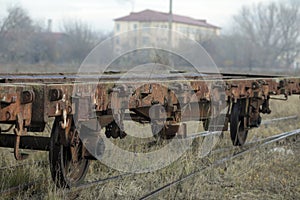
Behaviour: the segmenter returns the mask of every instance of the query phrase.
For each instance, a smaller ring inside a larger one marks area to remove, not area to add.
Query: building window
[[[144,23],[142,24],[143,30],[143,32],[147,33],[148,32],[149,32],[150,23]]]
[[[150,23],[146,23],[148,22],[144,23],[143,24],[143,28],[147,28],[150,27]]]
[[[134,24],[133,27],[133,29],[137,29],[137,24]]]
[[[120,24],[118,22],[116,25],[116,31],[120,31]]]
[[[181,33],[185,33],[186,32],[186,28],[182,27],[180,27],[179,30]]]

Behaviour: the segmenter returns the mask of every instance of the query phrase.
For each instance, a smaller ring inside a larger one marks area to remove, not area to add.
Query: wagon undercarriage
[[[14,148],[15,158],[19,160],[24,159],[25,155],[21,154],[19,149],[45,150],[49,152],[50,167],[53,180],[61,187],[70,187],[78,184],[84,177],[87,171],[89,160],[97,158],[97,154],[104,150],[99,135],[104,133],[107,138],[124,138],[127,134],[124,128],[124,122],[132,121],[144,124],[150,124],[153,136],[160,139],[185,138],[188,127],[185,122],[196,121],[203,123],[203,128],[208,131],[227,131],[230,127],[230,134],[233,145],[244,145],[250,128],[259,127],[261,123],[261,114],[268,114],[272,112],[268,102],[276,95],[280,99],[287,99],[289,95],[300,94],[300,78],[250,75],[239,74],[233,75],[224,74],[220,75],[212,74],[204,75],[185,74],[178,76],[174,74],[164,78],[158,77],[147,81],[142,77],[118,81],[118,75],[111,76],[81,75],[68,74],[70,75],[37,75],[27,76],[1,75],[0,80],[0,123],[5,125],[0,128],[0,146]],[[27,134],[31,132],[43,132],[49,119],[54,119],[51,135],[47,137]]]

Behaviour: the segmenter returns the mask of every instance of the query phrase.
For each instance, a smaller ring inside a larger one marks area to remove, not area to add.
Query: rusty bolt
[[[30,103],[34,101],[35,96],[34,92],[30,90],[31,91],[23,91],[21,97],[21,103],[24,104]]]
[[[61,89],[51,89],[49,92],[50,101],[57,101],[62,99],[63,97],[63,93]]]
[[[252,89],[254,89],[254,90],[259,88],[260,87],[259,84],[260,83],[254,82],[252,84]]]

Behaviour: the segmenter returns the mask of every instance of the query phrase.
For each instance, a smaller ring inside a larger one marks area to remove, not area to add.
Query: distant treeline
[[[59,32],[51,32],[51,21],[49,20],[48,26],[44,27],[36,23],[23,8],[17,6],[7,9],[7,16],[0,20],[0,63],[24,63],[28,64],[47,63],[61,64],[62,63],[77,63],[81,62],[95,45],[95,44],[104,39],[110,34],[107,33],[95,32],[90,26],[80,20],[68,21],[64,22]]]
[[[219,67],[226,68],[237,68],[250,70],[256,68],[264,68],[264,69],[300,67],[300,2],[296,0],[284,0],[286,1],[254,4],[252,6],[242,7],[237,15],[233,17],[231,28],[226,27],[222,34],[216,37],[198,40],[198,41],[208,52]],[[64,22],[59,32],[51,32],[51,26],[45,27],[38,25],[22,7],[12,7],[7,10],[7,16],[0,20],[0,64],[15,63],[38,64],[42,63],[61,64],[77,64],[81,63],[95,45],[113,34],[94,31],[92,27],[81,21],[77,20]],[[142,64],[151,60],[151,55],[146,53],[143,60],[135,60],[134,57],[125,57],[114,62],[116,66],[136,64]],[[161,54],[159,61],[163,60],[162,64],[167,64]],[[187,63],[181,63],[178,61],[177,65],[184,65]]]

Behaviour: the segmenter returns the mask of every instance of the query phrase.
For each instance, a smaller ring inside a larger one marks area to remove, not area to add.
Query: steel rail
[[[207,136],[220,134],[221,131],[204,131],[200,132],[194,133],[187,135],[186,139],[187,138],[191,138],[193,139],[199,137],[205,137]],[[261,125],[266,125],[281,121],[291,120],[295,120],[298,119],[298,115],[294,115],[290,116],[277,118],[266,120],[261,123]]]
[[[295,132],[296,131],[298,131],[296,133],[300,133],[300,129],[297,130],[282,133],[265,138],[265,139],[246,144],[247,145],[242,148],[249,146],[250,146],[249,149],[245,149],[240,152],[234,154],[233,156],[231,155],[225,158],[220,159],[218,163],[216,160],[216,162],[209,166],[205,166],[181,179],[179,179],[168,184],[163,187],[169,187],[177,183],[181,182],[194,174],[198,173],[198,172],[202,171],[208,167],[212,167],[216,165],[216,166],[223,163],[224,162],[242,155],[250,150],[258,149],[257,148],[257,146],[253,147],[253,143],[254,144],[265,141],[266,142],[274,142],[285,138],[295,134]],[[126,177],[133,175],[135,174],[133,173],[124,173],[122,174],[106,178],[93,181],[84,183],[76,187],[72,188],[71,189],[68,193],[79,192],[83,190],[103,184],[104,184],[113,180],[117,180]],[[216,150],[211,152],[212,154],[219,153],[218,149]],[[232,150],[236,149],[236,147],[231,147],[226,150]],[[260,147],[261,145],[260,143],[258,146]],[[147,195],[143,196],[146,197]]]
[[[153,196],[174,185],[184,181],[203,171],[209,167],[214,167],[240,156],[244,155],[246,153],[257,149],[268,144],[272,143],[300,133],[300,129],[291,131],[285,132],[262,139],[254,142],[248,143],[243,146],[241,151],[234,154],[218,160],[208,166],[204,166],[189,174],[183,177],[169,183],[161,187],[156,189],[140,198],[141,199],[148,199]],[[79,192],[85,189],[103,184],[115,180],[133,175],[135,173],[125,173],[114,176],[89,182],[86,182],[76,187],[71,188],[67,193]],[[0,191],[0,195],[6,196],[19,191],[27,190],[38,182],[31,182],[27,184],[22,184]],[[9,169],[9,168],[22,167],[31,163],[23,163],[25,164],[20,164],[13,166],[1,167],[0,170]],[[32,164],[38,163],[40,165],[44,165],[47,163],[44,161],[36,161]],[[277,118],[269,121],[278,121],[291,117],[287,117],[283,118]],[[218,148],[210,153],[224,152],[224,147],[220,152]],[[209,135],[206,131],[199,134],[202,136],[207,136]],[[227,149],[228,150],[236,149],[236,147],[232,147]],[[256,147],[251,145],[259,143]]]
[[[162,186],[144,195],[140,198],[138,199],[142,200],[151,199],[149,198],[153,197],[163,191],[173,186],[191,178],[197,174],[201,172],[202,172],[210,167],[215,167],[228,161],[234,159],[243,155],[247,153],[255,150],[262,147],[286,138],[292,136],[296,135],[300,133],[300,129],[299,129],[291,131],[282,133],[275,136],[270,136],[272,137],[265,138],[266,142],[259,144],[259,145],[244,149],[239,152],[238,152],[233,155],[228,156],[223,158],[216,161],[210,165],[200,168],[193,172],[188,174],[181,178],[177,179]]]
[[[300,133],[300,129],[282,133],[272,136],[268,137],[264,139],[265,142],[258,145],[250,147],[245,149],[245,146],[243,146],[244,149],[232,155],[222,158],[207,166],[204,166],[189,174],[183,177],[169,183],[159,188],[158,188],[143,196],[139,199],[145,200],[143,199],[148,199],[170,187],[177,184],[182,182],[211,167],[215,167],[223,163],[243,155],[258,148],[266,145],[286,138]],[[134,173],[124,173],[115,176],[84,183],[76,187],[71,188],[71,190],[67,191],[67,194],[72,193],[77,193],[83,190],[109,182],[115,180],[129,176],[134,175]],[[34,185],[38,184],[38,180],[34,182],[31,182],[26,184],[22,184],[0,191],[1,196],[7,196],[20,191],[24,191],[29,189]],[[22,166],[23,165],[18,165],[14,167]],[[42,163],[44,161],[37,161]]]

